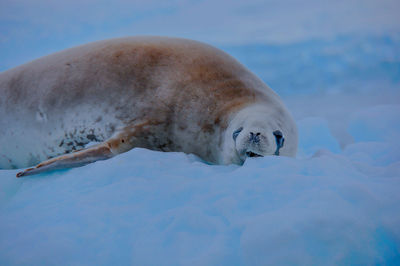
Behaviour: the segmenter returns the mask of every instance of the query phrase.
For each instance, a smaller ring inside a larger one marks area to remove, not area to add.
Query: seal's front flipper
[[[111,145],[107,142],[92,146],[85,149],[68,154],[53,158],[43,162],[32,168],[30,168],[18,173],[16,176],[19,177],[30,175],[38,174],[45,171],[60,169],[70,168],[82,166],[100,160],[104,160],[113,157],[114,153],[112,152]]]
[[[147,133],[149,129],[153,124],[146,121],[141,121],[141,122],[123,129],[120,133],[115,135],[111,138],[104,142],[75,152],[50,159],[41,163],[34,167],[18,173],[16,176],[19,177],[37,174],[46,171],[69,168],[78,167],[100,160],[108,159],[114,156],[128,151],[137,146],[138,142],[137,135],[142,135]]]

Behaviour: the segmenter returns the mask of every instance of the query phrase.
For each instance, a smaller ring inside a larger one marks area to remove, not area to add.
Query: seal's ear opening
[[[234,141],[235,139],[236,141],[236,139],[239,134],[243,129],[243,127],[240,127],[240,128],[234,131],[232,136]]]

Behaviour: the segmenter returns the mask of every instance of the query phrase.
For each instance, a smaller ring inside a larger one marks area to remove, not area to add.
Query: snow
[[[0,265],[30,264],[97,265],[111,264],[156,265],[186,265],[347,264],[369,265],[373,264],[400,265],[400,102],[399,41],[385,37],[361,40],[349,38],[327,42],[302,42],[285,47],[264,45],[223,47],[255,72],[280,94],[294,116],[299,128],[299,150],[297,158],[275,157],[251,158],[241,167],[236,165],[222,166],[206,164],[194,156],[181,153],[164,153],[141,149],[135,149],[109,160],[97,162],[83,167],[16,179],[17,170],[0,170]],[[291,62],[289,58],[303,54]]]

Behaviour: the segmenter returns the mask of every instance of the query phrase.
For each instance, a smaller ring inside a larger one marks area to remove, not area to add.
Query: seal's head
[[[225,142],[231,142],[230,148],[230,152],[234,154],[230,159],[238,163],[242,163],[249,157],[261,157],[271,155],[281,155],[295,157],[297,150],[297,130],[294,122],[290,115],[286,109],[257,107],[250,107],[242,110],[233,118],[226,132],[226,138],[231,138]]]
[[[270,129],[272,128],[257,126],[249,127],[241,127],[234,131],[232,135],[232,138],[235,143],[236,151],[240,159],[243,161],[248,157],[261,157],[269,155],[280,155],[280,151],[284,146],[285,138],[281,130],[278,129],[274,130]]]

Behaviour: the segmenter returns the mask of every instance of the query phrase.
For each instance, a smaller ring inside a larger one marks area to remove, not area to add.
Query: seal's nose
[[[284,142],[284,138],[282,132],[278,130],[277,130],[273,132],[274,135],[276,140],[276,144],[277,148],[276,147],[275,155],[279,155],[279,151],[281,147],[282,149]]]
[[[261,133],[259,132],[256,133],[250,132],[250,141],[254,142],[255,143],[259,143],[260,141],[260,137]]]

